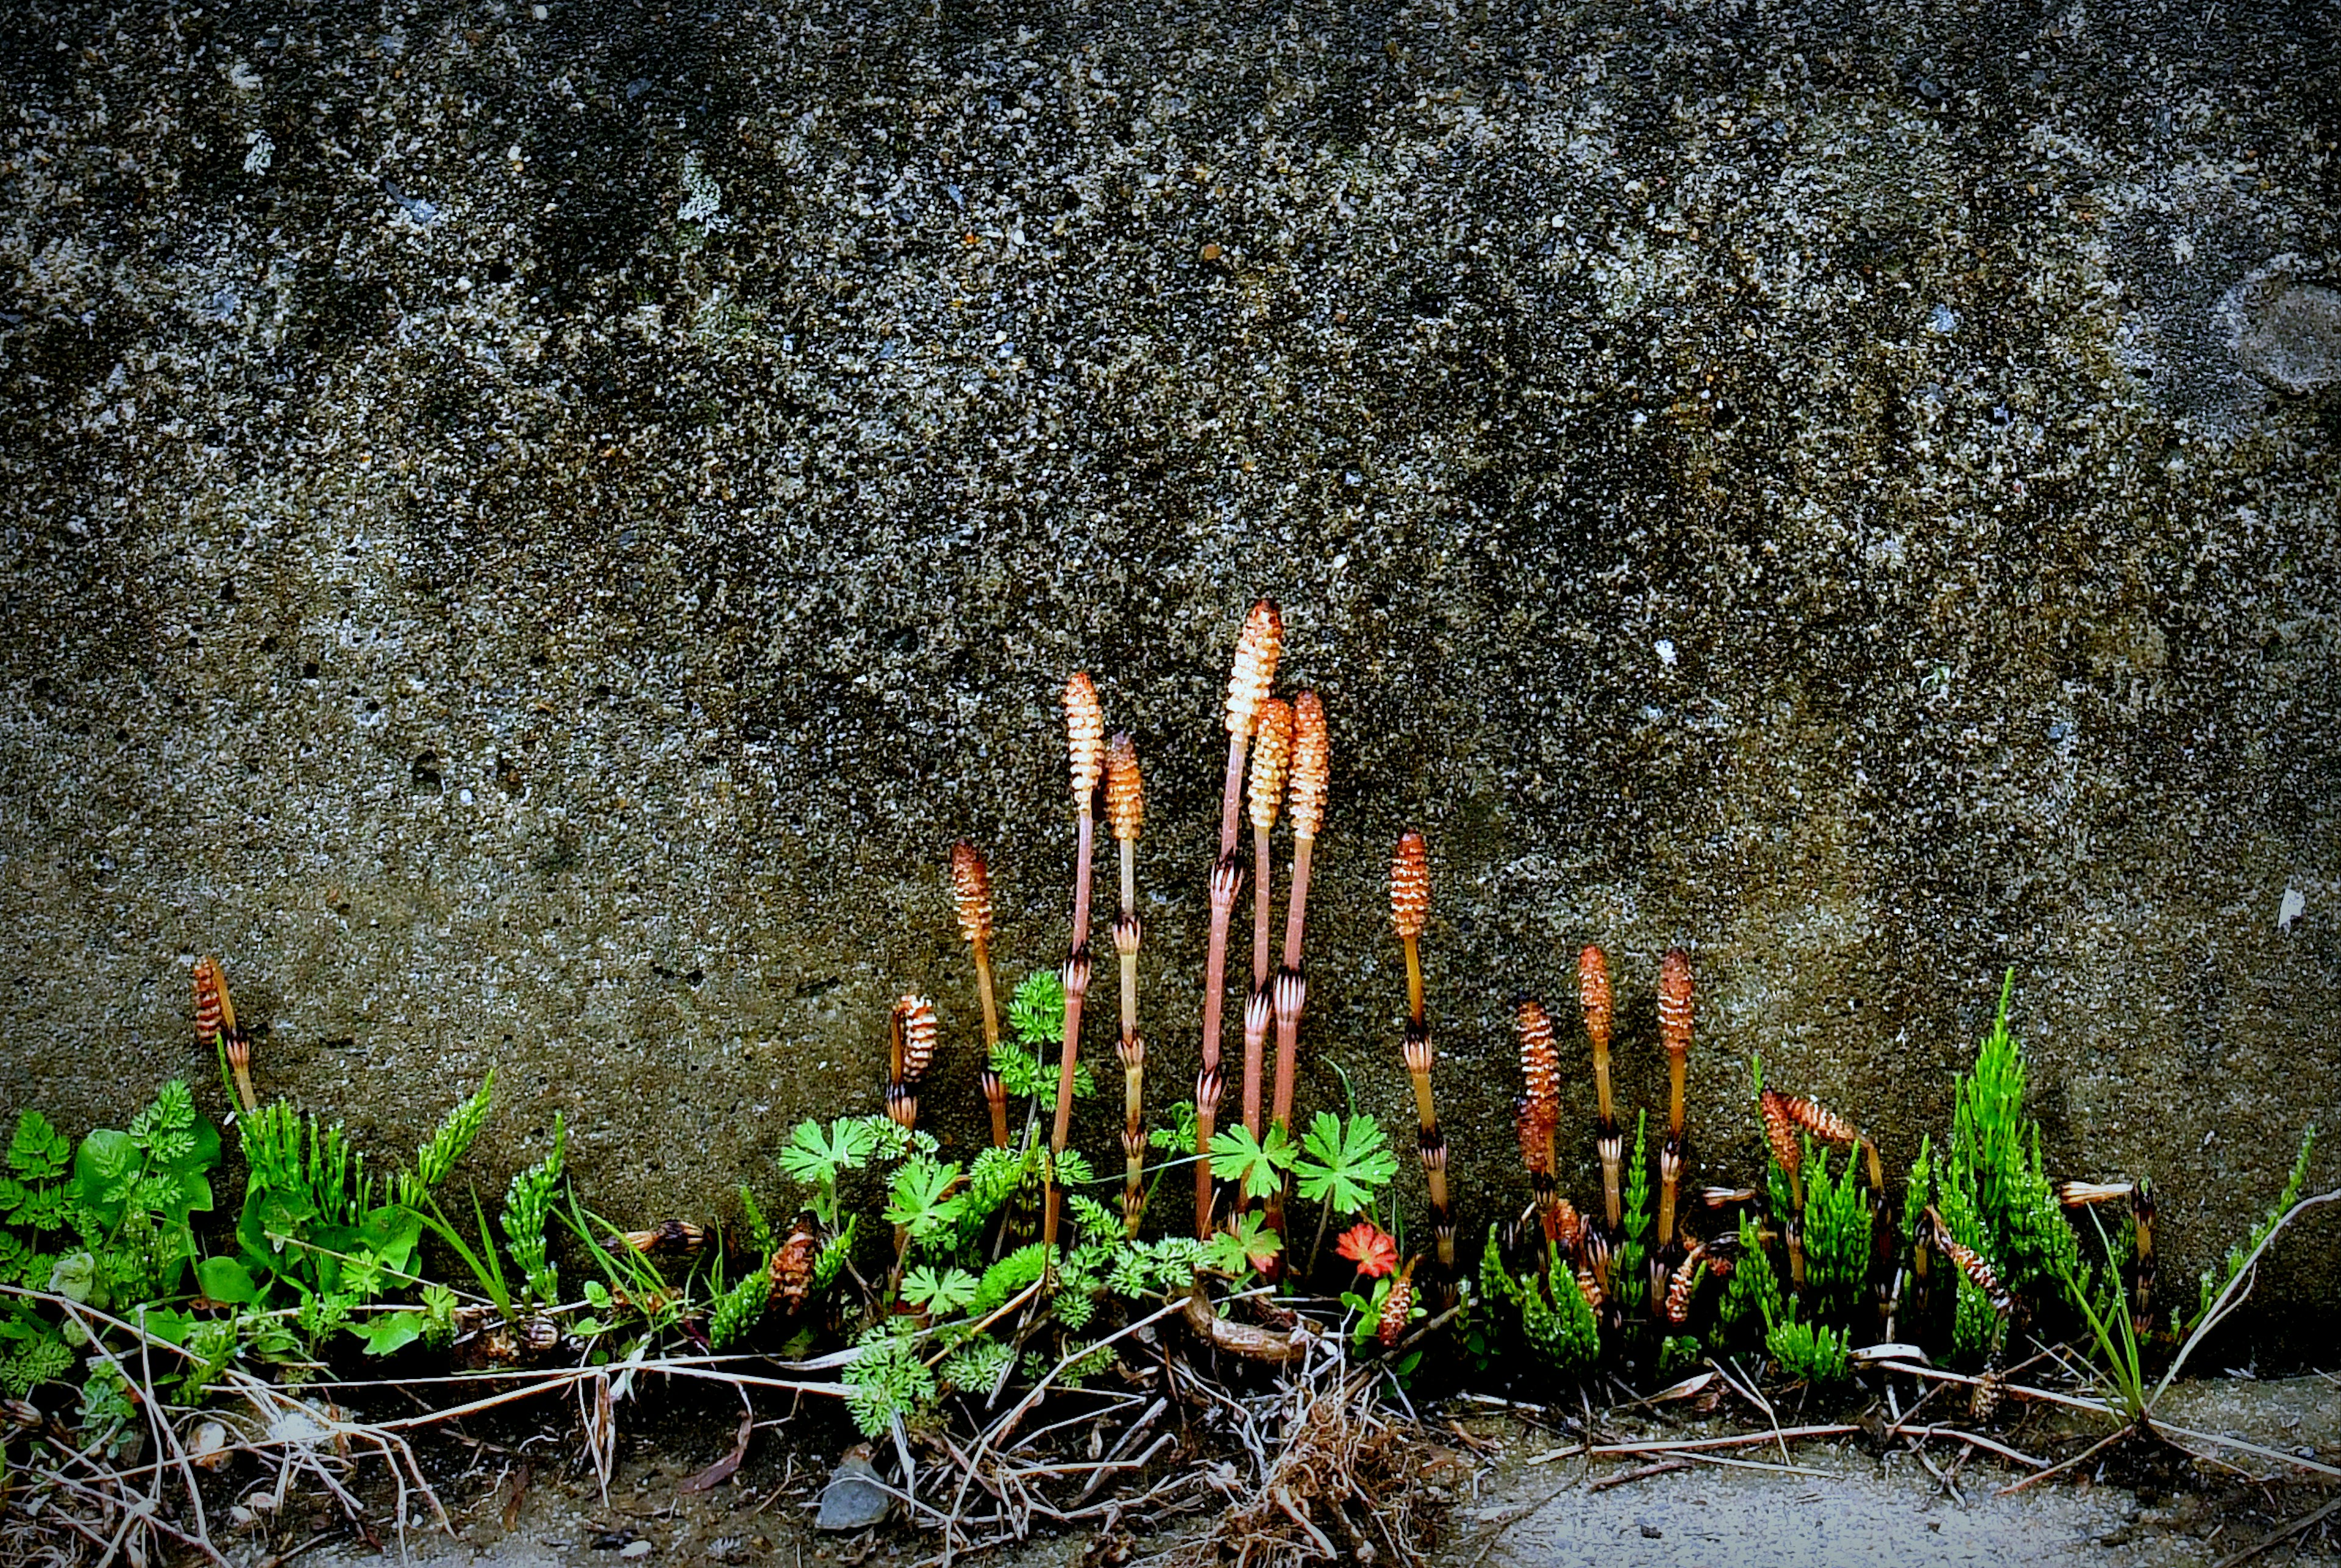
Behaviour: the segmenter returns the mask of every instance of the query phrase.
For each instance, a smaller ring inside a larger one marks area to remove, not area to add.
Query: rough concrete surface
[[[23,4],[0,8],[0,902],[15,1060],[0,1098],[93,1119],[169,1074],[214,1084],[187,1029],[186,963],[216,950],[262,1036],[258,1073],[396,1152],[492,1062],[508,1094],[483,1174],[539,1149],[563,1109],[587,1200],[607,1212],[718,1211],[802,1112],[875,1105],[889,999],[926,989],[964,1044],[973,1001],[941,874],[955,836],[993,849],[1006,981],[1062,956],[1071,838],[1054,694],[1085,665],[1148,765],[1146,1004],[1161,1098],[1191,1082],[1206,870],[1223,748],[1213,717],[1233,628],[1255,593],[1285,604],[1288,676],[1325,694],[1337,769],[1312,913],[1305,1109],[1342,1093],[1403,1124],[1383,872],[1402,826],[1430,835],[1438,905],[1427,948],[1456,1182],[1468,1226],[1524,1198],[1508,1128],[1512,993],[1564,993],[1578,944],[1608,944],[1623,976],[1625,1090],[1659,1101],[1651,980],[1666,945],[1692,944],[1702,977],[1692,1176],[1755,1169],[1744,1059],[1868,1124],[1898,1164],[1947,1104],[2008,964],[2054,1167],[2161,1183],[2166,1278],[2186,1279],[2266,1202],[2341,1068],[2341,730],[2334,393],[2286,367],[2332,363],[2341,13],[2326,5],[1003,5]],[[2281,1249],[2262,1299],[2331,1312],[2330,1226]],[[955,1044],[926,1098],[947,1129],[974,1126],[971,1059]]]

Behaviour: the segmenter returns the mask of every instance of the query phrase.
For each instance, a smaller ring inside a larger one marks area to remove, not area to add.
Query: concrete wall
[[[0,25],[0,526],[10,635],[0,656],[0,899],[15,1061],[0,1102],[110,1118],[164,1074],[213,1082],[187,1026],[186,963],[215,950],[263,1037],[258,1074],[400,1150],[492,1062],[509,1093],[483,1172],[527,1157],[565,1108],[588,1201],[613,1213],[720,1209],[802,1114],[876,1105],[888,1000],[931,990],[955,1043],[928,1102],[948,1128],[972,1130],[972,995],[943,888],[955,836],[993,851],[1006,980],[1061,957],[1071,844],[1054,694],[1084,665],[1149,766],[1147,1005],[1163,1096],[1190,1084],[1226,652],[1254,594],[1284,601],[1290,677],[1324,694],[1337,765],[1316,903],[1305,1099],[1406,1115],[1382,874],[1404,825],[1430,834],[1438,891],[1428,953],[1459,1195],[1472,1223],[1523,1198],[1509,1128],[1513,993],[1566,994],[1576,945],[1603,941],[1620,964],[1627,1091],[1659,1102],[1651,987],[1660,950],[1692,944],[1702,983],[1692,1117],[1703,1173],[1754,1171],[1744,1058],[1873,1126],[1898,1164],[1935,1127],[2008,964],[2057,1169],[2153,1174],[2165,1190],[2166,1279],[2186,1277],[2273,1196],[2306,1120],[2335,1121],[2341,970],[2336,467],[2341,23],[2331,7],[1798,5],[634,6],[543,5],[17,7]],[[2266,1299],[2332,1304],[2327,1233],[2287,1249]]]

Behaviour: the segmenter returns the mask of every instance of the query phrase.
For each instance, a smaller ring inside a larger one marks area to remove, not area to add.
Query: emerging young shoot
[[[1410,831],[1402,835],[1394,853],[1390,880],[1393,927],[1401,943],[1408,969],[1410,1014],[1404,1035],[1403,1054],[1413,1089],[1419,1121],[1418,1153],[1424,1169],[1430,1196],[1438,1260],[1442,1275],[1451,1276],[1454,1267],[1454,1217],[1447,1183],[1447,1145],[1436,1116],[1431,1081],[1435,1054],[1428,1028],[1419,942],[1427,925],[1430,894],[1425,840],[1419,832]]]
[[[1559,1116],[1559,1065],[1553,1027],[1540,1001],[1524,996],[1516,1005],[1516,1024],[1525,1089],[1517,1122],[1519,1139],[1548,1242],[1556,1241],[1555,1139]]]
[[[1657,1243],[1663,1248],[1675,1243],[1677,1199],[1683,1164],[1687,1064],[1692,1039],[1692,976],[1689,954],[1679,947],[1669,951],[1662,961],[1659,1002],[1659,1010],[1662,1042],[1669,1062],[1669,1133],[1660,1156],[1662,1183]]]
[[[1071,949],[1064,968],[1066,1014],[1044,1210],[1042,1243],[1052,1250],[1057,1239],[1061,1193],[1055,1169],[1069,1140],[1081,1014],[1091,974],[1089,938],[1094,838],[1093,806],[1102,772],[1105,746],[1102,714],[1093,684],[1086,672],[1077,672],[1068,680],[1064,695],[1070,778],[1077,813],[1077,854],[1074,918]]]
[[[1121,969],[1121,1030],[1117,1050],[1125,1073],[1125,1168],[1124,1220],[1126,1233],[1135,1236],[1143,1205],[1141,1174],[1146,1144],[1142,1113],[1145,1047],[1138,1027],[1137,961],[1142,932],[1135,904],[1135,850],[1143,818],[1143,783],[1131,738],[1126,733],[1116,734],[1108,751],[1106,782],[1109,818],[1120,850],[1121,904],[1112,932]]]
[[[1589,944],[1580,951],[1579,964],[1579,996],[1586,1029],[1590,1044],[1598,1101],[1597,1146],[1603,1171],[1605,1213],[1609,1227],[1614,1233],[1621,1223],[1621,1184],[1622,1137],[1615,1117],[1611,1082],[1610,1044],[1614,1012],[1613,992],[1604,953],[1599,946]]]

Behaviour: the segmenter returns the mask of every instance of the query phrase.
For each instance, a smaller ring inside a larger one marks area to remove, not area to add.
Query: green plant
[[[1240,1125],[1214,1133],[1210,1144],[1215,1171],[1236,1183],[1244,1199],[1263,1199],[1280,1189],[1286,1173],[1293,1169],[1297,1154],[1283,1126],[1270,1124],[1264,1141],[1254,1136],[1249,1128]]]
[[[2117,1254],[2093,1209],[2089,1215],[2108,1254],[2109,1265],[2101,1276],[2102,1287],[2094,1291],[2087,1276],[2068,1269],[2059,1276],[2067,1298],[2086,1320],[2101,1366],[2100,1388],[2108,1408],[2128,1427],[2143,1426],[2153,1403],[2147,1388],[2142,1345],[2117,1266],[2109,1266]]]
[[[2043,1167],[2038,1124],[2023,1114],[2027,1073],[2020,1047],[2007,1026],[2014,976],[2012,968],[2004,981],[1992,1030],[1981,1044],[1974,1066],[1956,1084],[1953,1131],[1937,1179],[1942,1211],[1960,1240],[1987,1258],[2007,1288],[2021,1293],[2057,1285],[2065,1273],[2079,1272],[2078,1244]],[[1953,1215],[1954,1204],[1974,1216],[1972,1241]]]
[[[1828,1171],[1829,1148],[1805,1141],[1806,1204],[1803,1217],[1808,1289],[1816,1318],[1839,1319],[1854,1309],[1867,1283],[1872,1243],[1873,1207],[1869,1195],[1858,1180],[1858,1155],[1848,1150],[1842,1171],[1833,1179]]]
[[[558,1270],[548,1253],[545,1224],[565,1167],[566,1131],[563,1114],[555,1111],[551,1148],[543,1160],[513,1176],[500,1219],[514,1263],[519,1266],[528,1294],[542,1305],[550,1306],[558,1302]]]
[[[1933,1201],[1931,1134],[1922,1134],[1921,1147],[1910,1168],[1906,1180],[1900,1222],[1900,1233],[1904,1247],[1918,1249],[1927,1238],[1928,1231],[1925,1211]]]
[[[2247,1236],[2232,1246],[2216,1271],[2207,1267],[2200,1274],[2197,1309],[2187,1326],[2190,1330],[2206,1320],[2221,1293],[2241,1273],[2248,1260],[2274,1233],[2285,1214],[2298,1202],[2306,1181],[2316,1130],[2314,1123],[2307,1124],[2287,1181],[2274,1206]]]
[[[1292,1167],[1300,1196],[1324,1203],[1330,1213],[1346,1215],[1368,1212],[1379,1192],[1395,1177],[1399,1164],[1378,1121],[1370,1116],[1355,1114],[1343,1118],[1321,1110],[1314,1116]]]
[[[1841,1382],[1851,1373],[1846,1331],[1820,1326],[1808,1320],[1795,1319],[1792,1305],[1788,1317],[1772,1326],[1766,1335],[1766,1350],[1790,1377],[1818,1385]]]
[[[190,1216],[214,1207],[208,1173],[218,1162],[221,1144],[216,1128],[196,1109],[184,1082],[172,1081],[123,1130],[95,1129],[85,1136],[75,1152],[69,1181],[52,1188],[39,1173],[56,1175],[55,1157],[62,1141],[43,1119],[19,1119],[19,1139],[12,1140],[11,1164],[30,1180],[23,1201],[12,1206],[11,1224],[30,1221],[35,1243],[53,1219],[64,1218],[79,1237],[81,1249],[57,1257],[45,1280],[26,1279],[102,1308],[156,1301],[176,1293],[187,1263],[198,1254]]]
[[[1660,1343],[1659,1367],[1662,1375],[1669,1375],[1698,1363],[1705,1355],[1705,1348],[1696,1334],[1668,1335]]]
[[[1197,1107],[1192,1101],[1180,1101],[1164,1107],[1163,1114],[1168,1118],[1168,1125],[1154,1128],[1147,1134],[1150,1146],[1168,1151],[1175,1156],[1189,1154],[1196,1148],[1199,1121]]]
[[[872,1117],[851,1116],[834,1119],[825,1131],[818,1121],[802,1121],[793,1129],[790,1144],[782,1149],[777,1160],[785,1174],[813,1188],[806,1202],[822,1227],[833,1230],[839,1223],[838,1177],[869,1161],[878,1149],[882,1138]]]
[[[903,1320],[878,1323],[857,1338],[855,1359],[843,1370],[847,1407],[860,1433],[874,1438],[886,1433],[897,1418],[914,1417],[939,1393],[936,1379],[919,1354],[914,1328]]]
[[[1638,1111],[1633,1151],[1626,1173],[1623,1233],[1616,1251],[1609,1276],[1624,1318],[1629,1322],[1639,1319],[1647,1308],[1649,1289],[1647,1262],[1655,1221],[1649,1206],[1649,1163],[1647,1146],[1647,1111]]]
[[[1054,1100],[1060,1067],[1047,1054],[1061,1045],[1068,1001],[1060,972],[1046,969],[1028,975],[1011,996],[1008,1023],[1012,1041],[1003,1041],[990,1053],[990,1064],[1001,1079],[1011,1098]],[[1094,1078],[1089,1065],[1076,1063],[1075,1095],[1085,1099],[1096,1094]]]
[[[1784,1302],[1779,1279],[1754,1220],[1743,1213],[1738,1222],[1736,1262],[1718,1304],[1718,1344],[1752,1320],[1760,1321],[1767,1330],[1784,1314]]]
[[[1597,1319],[1580,1286],[1556,1258],[1542,1273],[1512,1274],[1504,1265],[1492,1226],[1482,1251],[1479,1272],[1480,1297],[1490,1308],[1506,1307],[1524,1343],[1552,1371],[1570,1374],[1590,1366],[1599,1357],[1600,1339]]]
[[[1215,1233],[1203,1245],[1202,1263],[1230,1277],[1239,1279],[1250,1273],[1265,1271],[1281,1252],[1281,1242],[1257,1211],[1239,1215],[1230,1227]]]

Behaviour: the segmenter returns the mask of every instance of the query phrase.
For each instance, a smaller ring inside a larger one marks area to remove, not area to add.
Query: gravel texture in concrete
[[[2266,1203],[2341,1072],[2341,665],[2336,659],[2341,13],[2327,5],[1589,5],[445,4],[21,4],[0,32],[0,898],[14,1059],[0,1101],[100,1118],[168,1074],[214,1083],[187,1028],[186,963],[218,951],[261,1037],[259,1074],[396,1152],[491,1063],[507,1096],[483,1172],[532,1156],[563,1109],[587,1200],[613,1214],[719,1211],[802,1114],[877,1104],[888,1001],[931,992],[953,1042],[926,1098],[946,1131],[972,1132],[973,997],[942,874],[954,837],[993,851],[1004,982],[1062,957],[1071,841],[1055,692],[1086,666],[1150,769],[1144,1007],[1162,1098],[1190,1084],[1226,653],[1255,594],[1285,604],[1288,680],[1324,694],[1336,768],[1311,920],[1303,1108],[1357,1101],[1405,1125],[1383,872],[1403,826],[1430,834],[1437,893],[1427,953],[1456,1183],[1468,1230],[1524,1200],[1509,1128],[1511,994],[1567,992],[1579,944],[1607,944],[1621,974],[1623,1093],[1660,1102],[1651,984],[1666,946],[1697,952],[1700,1041],[1691,1071],[1694,1179],[1756,1169],[1745,1058],[1872,1127],[1897,1165],[1935,1128],[2009,964],[2053,1166],[2160,1182],[2166,1280],[2185,1281]],[[2272,1261],[2262,1298],[2331,1310],[2330,1225]]]

